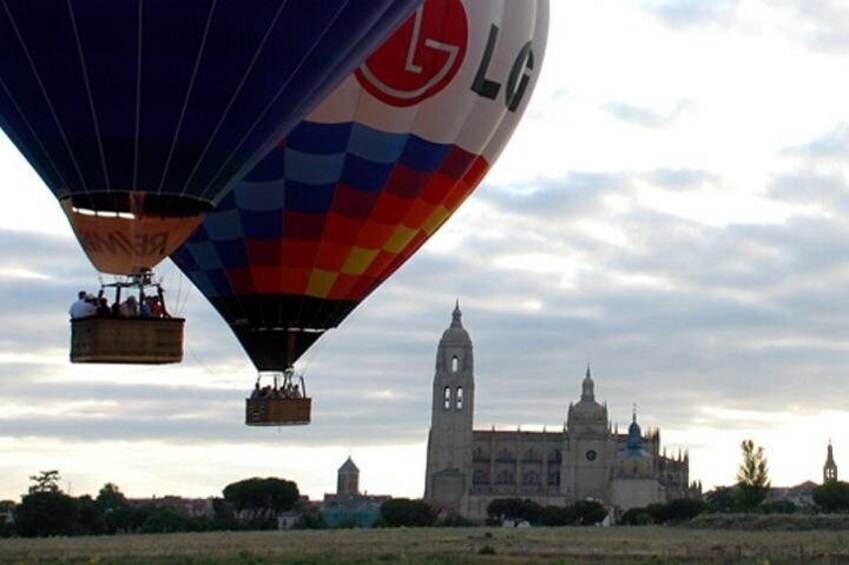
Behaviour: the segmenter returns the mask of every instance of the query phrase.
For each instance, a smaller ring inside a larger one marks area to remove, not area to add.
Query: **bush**
[[[639,526],[651,525],[656,524],[652,515],[645,507],[636,507],[628,510],[622,514],[621,523],[626,525]]]
[[[597,501],[585,500],[581,500],[565,507],[565,511],[567,519],[566,525],[571,524],[589,526],[594,525],[604,520],[608,513],[604,506]]]
[[[386,500],[381,507],[380,515],[384,524],[389,527],[409,526],[410,527],[423,527],[435,525],[437,518],[436,513],[431,506],[421,500],[412,500],[404,498]]]
[[[437,521],[435,525],[438,527],[469,527],[474,526],[474,523],[458,514],[452,513]]]

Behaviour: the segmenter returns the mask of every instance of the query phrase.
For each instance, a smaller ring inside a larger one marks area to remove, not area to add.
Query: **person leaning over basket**
[[[88,293],[82,289],[78,294],[78,300],[72,304],[69,310],[69,314],[72,319],[86,318],[96,315],[98,308],[88,300]]]

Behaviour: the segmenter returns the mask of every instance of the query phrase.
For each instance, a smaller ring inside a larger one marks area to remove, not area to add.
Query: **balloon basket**
[[[287,399],[250,399],[246,400],[246,426],[272,426],[305,425],[311,422],[311,398]]]
[[[183,348],[184,318],[107,318],[91,317],[71,320],[71,345],[70,360],[74,363],[164,364],[181,362],[183,358]]]

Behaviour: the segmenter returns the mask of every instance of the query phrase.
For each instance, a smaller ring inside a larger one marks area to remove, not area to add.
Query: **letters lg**
[[[534,65],[534,56],[532,48],[532,41],[528,41],[521,49],[514,60],[507,82],[505,93],[505,105],[509,111],[515,112],[521,103],[530,81],[530,74],[523,70],[533,71]],[[485,49],[471,89],[481,96],[495,100],[502,86],[501,83],[491,80],[486,77],[496,45],[499,29],[497,25],[491,25]]]

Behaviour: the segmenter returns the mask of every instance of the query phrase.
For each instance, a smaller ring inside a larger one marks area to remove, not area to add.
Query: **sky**
[[[360,469],[360,488],[370,493],[422,497],[435,353],[457,299],[475,348],[475,426],[480,429],[560,429],[590,362],[598,399],[607,403],[611,421],[623,429],[635,403],[642,428],[659,428],[667,453],[689,452],[691,477],[707,489],[734,483],[743,439],[751,439],[766,450],[773,486],[820,480],[829,439],[839,468],[849,469],[849,387],[846,383],[849,334],[849,184],[849,28],[849,7],[825,0],[700,0],[575,2],[552,0],[549,44],[537,88],[514,138],[477,191],[412,260],[367,299],[341,326],[321,339],[299,364],[315,402],[311,426],[262,429],[244,427],[244,399],[256,374],[226,325],[170,262],[159,269],[174,309],[187,318],[185,362],[175,366],[71,365],[68,360],[67,308],[80,288],[98,289],[99,282],[51,194],[6,137],[0,134],[0,174],[7,200],[0,208],[0,307],[6,316],[0,332],[0,496],[17,501],[40,470],[58,469],[71,495],[94,494],[108,481],[130,496],[218,496],[228,483],[257,475],[293,479],[313,500],[335,490],[337,470],[350,455]]]

